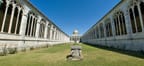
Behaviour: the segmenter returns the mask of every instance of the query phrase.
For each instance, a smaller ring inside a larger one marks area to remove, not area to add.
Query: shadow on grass
[[[124,50],[111,47],[102,46],[98,45],[93,45],[86,43],[84,43],[84,44],[98,48],[106,50],[115,52],[128,55],[131,56],[139,58],[144,59],[144,51],[138,51],[140,52],[132,51]]]

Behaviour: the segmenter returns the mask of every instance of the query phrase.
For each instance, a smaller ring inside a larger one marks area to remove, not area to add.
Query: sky
[[[63,31],[67,34],[70,35],[72,35],[72,33],[76,28],[79,32],[81,36],[82,35],[91,27],[97,22],[105,15],[117,4],[121,1],[119,0],[30,0],[30,1],[35,7],[39,9],[39,11],[40,11],[52,21]]]

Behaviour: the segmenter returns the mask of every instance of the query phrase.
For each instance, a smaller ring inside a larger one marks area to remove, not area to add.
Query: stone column
[[[38,18],[36,30],[36,34],[35,35],[37,39],[39,36],[40,24],[40,22],[42,18],[39,16]]]
[[[30,26],[31,27],[30,32],[30,36],[32,36],[33,29],[33,25],[35,16],[33,14],[32,17],[32,22]]]
[[[140,3],[137,4],[138,8],[138,12],[140,19],[142,30],[142,32],[144,32],[144,28],[143,23],[142,13],[140,7]]]
[[[47,34],[48,30],[48,26],[49,22],[47,20],[44,32],[44,38],[47,39],[47,36],[48,32]]]
[[[56,40],[58,40],[58,29],[56,32]]]
[[[130,14],[128,10],[126,9],[124,9],[124,14],[126,26],[127,34],[129,37],[129,38],[133,37],[131,36],[132,32],[132,28],[131,23]]]
[[[112,16],[110,16],[110,20],[112,28],[112,34],[115,38],[116,34],[115,27],[114,20]]]
[[[25,35],[26,26],[27,22],[27,17],[28,11],[23,11],[21,23],[20,30],[20,35]]]
[[[58,40],[60,40],[60,34],[58,30]]]
[[[53,36],[53,40],[55,40],[56,34],[56,28],[53,29],[54,33]]]
[[[66,36],[66,34],[65,36],[64,34],[65,42],[67,41]]]
[[[55,29],[55,40],[57,40],[57,29]]]
[[[66,37],[66,35],[64,35],[65,41],[67,40]]]
[[[5,12],[2,24],[1,32],[3,32],[5,24],[7,14],[9,5],[9,3],[11,2],[7,1]]]
[[[58,40],[58,30],[56,30],[56,40]]]
[[[62,35],[62,31],[61,34],[61,42],[63,40]]]
[[[60,40],[62,40],[62,32],[60,32]]]
[[[136,32],[138,32],[137,27],[136,19],[134,11],[134,6],[132,9],[134,20],[135,24]]]
[[[59,30],[59,40],[61,40],[61,34]]]
[[[117,22],[117,18],[114,14],[113,19],[113,23],[115,28],[114,32],[115,30],[115,36],[119,35],[118,34],[118,29]]]
[[[55,40],[57,40],[57,28],[55,31]]]
[[[26,48],[25,43],[25,33],[26,29],[27,19],[28,15],[27,17],[29,11],[27,10],[23,10],[21,23],[20,26],[20,32],[19,33],[21,36],[22,41],[18,44],[18,51],[20,51]]]
[[[50,22],[47,23],[49,23],[48,26],[48,32],[47,30],[48,34],[47,32],[47,37],[50,41]]]
[[[21,8],[19,6],[18,8],[18,12],[17,17],[15,30],[15,35],[17,31],[18,23],[19,21]]]
[[[125,24],[124,23],[125,19],[123,19],[123,16],[125,15],[121,14],[120,13],[120,17],[122,20],[121,19],[122,23],[121,26],[122,24],[122,34],[125,34],[125,27],[124,29]]]
[[[52,39],[53,33],[52,35],[53,31],[52,33],[53,29],[53,25],[51,23],[50,32],[50,40],[52,40]]]
[[[42,18],[39,16],[38,15],[38,19],[36,23],[36,30],[35,35],[37,41],[39,37],[40,24]],[[40,45],[38,41],[36,43],[37,48],[38,47],[40,47]]]
[[[16,8],[16,4],[13,4],[13,6],[11,14],[10,22],[9,26],[8,33],[11,33],[12,24],[14,16],[15,8]]]
[[[59,40],[61,40],[61,32],[59,30]]]
[[[27,28],[28,27],[27,33],[27,37],[29,34],[30,28],[29,30],[30,26],[30,22],[32,17],[31,13],[28,18],[29,18],[28,24]]]
[[[36,16],[34,23],[34,24],[33,28],[34,26],[33,30],[35,31],[32,32],[32,36],[34,36],[35,38],[36,28],[38,18]]]
[[[120,18],[120,14],[117,14],[118,20],[119,30],[121,36],[122,34],[121,27]]]
[[[106,25],[107,24],[103,23],[104,34],[104,38],[108,37],[106,35]]]
[[[63,33],[61,31],[61,41],[63,41]]]
[[[63,40],[63,33],[61,33],[61,40]]]

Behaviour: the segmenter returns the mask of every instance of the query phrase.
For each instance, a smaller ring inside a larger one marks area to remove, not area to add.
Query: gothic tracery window
[[[112,30],[111,23],[109,21],[108,24],[107,22],[105,26],[106,30],[106,36],[108,37],[112,36]]]
[[[123,35],[127,34],[126,27],[125,19],[124,14],[122,11],[120,11],[116,13],[114,17],[114,19],[115,31],[116,35]]]
[[[142,2],[140,4],[137,3],[139,5],[136,5],[134,4],[134,6],[132,6],[132,8],[129,9],[130,19],[131,20],[132,31],[133,33],[142,32],[143,27],[141,26],[144,25],[144,3]],[[143,22],[141,22],[141,19],[142,19]],[[141,17],[143,17],[141,18]],[[142,15],[142,16],[141,16]],[[142,24],[143,23],[143,24]]]

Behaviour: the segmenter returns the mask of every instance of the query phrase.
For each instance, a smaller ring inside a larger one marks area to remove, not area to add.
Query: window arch
[[[133,33],[136,33],[136,25],[134,19],[134,15],[132,9],[129,10],[131,22],[132,30]]]
[[[124,14],[122,11],[118,11],[118,13],[117,11],[114,17],[114,19],[115,31],[116,35],[123,35],[127,34],[126,27],[125,19]]]
[[[144,8],[143,7],[144,7],[144,3],[143,2],[138,3],[136,2],[136,4],[132,5],[132,7],[131,8],[129,8],[130,20],[131,20],[132,31],[133,33],[142,32],[143,26],[144,25],[144,12],[143,12],[144,11]],[[141,19],[143,19],[141,20]],[[142,18],[141,18],[142,17]],[[143,24],[142,24],[143,23]]]
[[[142,27],[140,21],[140,16],[138,11],[138,7],[136,5],[134,8],[135,17],[136,21],[137,29],[138,32],[142,32]]]
[[[112,36],[112,28],[110,20],[109,19],[105,21],[108,21],[105,23],[106,35],[108,37]]]
[[[33,37],[35,37],[36,32],[37,22],[38,21],[36,15],[34,13],[30,12],[28,15],[27,22],[25,35]]]
[[[41,20],[40,24],[39,33],[39,38],[44,38],[45,26],[46,23],[45,20]]]

